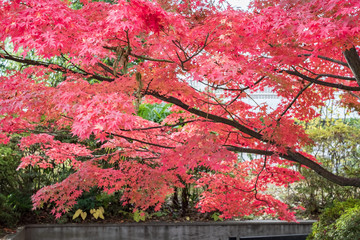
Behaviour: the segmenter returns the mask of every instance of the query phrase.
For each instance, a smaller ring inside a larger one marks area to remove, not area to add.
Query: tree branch
[[[175,63],[174,61],[165,59],[157,59],[149,57],[138,55],[131,53],[128,55],[144,60],[159,62]]]
[[[105,81],[110,82],[114,81],[114,79],[100,76],[95,74],[83,73],[77,72],[59,65],[41,61],[26,59],[25,59],[15,56],[8,54],[0,54],[0,58],[1,58],[29,65],[36,66],[41,66],[49,68],[49,69],[65,73],[70,72],[72,73],[84,75],[84,76],[89,75],[94,79],[101,81]]]
[[[123,135],[117,134],[106,132],[105,133],[107,134],[118,137],[125,139],[129,141],[134,141],[149,145],[158,147],[168,149],[175,149],[175,147],[162,145],[149,142],[148,142],[141,140],[129,137]]]
[[[128,129],[118,129],[121,131],[140,131],[156,129],[168,127],[183,126],[188,123],[190,123],[199,121],[201,120],[188,120],[190,121],[179,122],[175,124],[161,126],[157,126],[144,128],[130,129],[132,130]]]
[[[301,78],[309,82],[316,84],[325,86],[339,89],[343,90],[352,91],[360,91],[360,87],[356,87],[348,86],[340,84],[326,82],[318,80],[319,79],[309,77],[297,71],[286,70],[282,70],[279,72],[285,72],[293,76],[296,76]]]
[[[167,102],[172,103],[180,107],[189,112],[201,117],[212,120],[215,122],[222,123],[226,125],[231,126],[246,134],[247,134],[263,142],[275,145],[277,143],[263,138],[263,135],[233,120],[217,116],[191,107],[180,100],[171,96],[165,96],[153,91],[151,92],[147,92],[147,94],[159,99]],[[283,158],[291,161],[296,162],[308,167],[313,170],[321,176],[333,182],[342,186],[353,186],[360,187],[360,178],[348,178],[336,175],[325,169],[317,163],[297,152],[295,152],[289,148],[287,148],[287,154],[279,154],[279,156]],[[234,146],[227,145],[226,148],[231,151],[244,152],[267,155],[272,155],[275,153],[271,151],[261,150],[250,150],[245,148],[241,148]]]
[[[355,47],[353,46],[352,48],[348,49],[345,50],[343,54],[344,54],[346,60],[359,86],[360,86],[360,59]]]
[[[334,59],[324,56],[318,55],[317,57],[324,60],[335,63],[342,65],[342,66],[349,67],[347,63],[345,62],[344,62]],[[314,54],[300,54],[302,55],[297,55],[301,57],[302,56],[311,56]]]
[[[351,186],[360,187],[360,178],[348,178],[336,175],[324,168],[322,166],[308,158],[297,152],[291,151],[293,150],[288,149],[286,154],[280,154],[272,151],[257,149],[244,148],[230,145],[224,145],[229,151],[245,153],[256,154],[267,156],[277,155],[280,157],[290,161],[299,163],[311,169],[321,176],[329,180],[330,181],[342,186]]]
[[[350,77],[342,76],[331,74],[316,74],[317,76],[317,78],[326,77],[328,77],[338,79],[351,81],[355,81],[356,79],[354,77]]]
[[[296,95],[292,101],[287,107],[281,114],[279,118],[276,120],[278,121],[282,120],[281,119],[292,106],[305,90],[313,84],[311,81],[310,83],[308,83],[305,87],[301,89],[297,95]]]
[[[158,92],[153,91],[149,91],[143,94],[145,94],[150,95],[156,98],[169,103],[172,103],[182,108],[187,111],[203,118],[212,120],[212,121],[225,124],[233,127],[248,135],[260,140],[267,142],[267,140],[263,139],[263,135],[235,121],[206,112],[191,107],[180,100],[171,96],[167,96],[159,94]]]

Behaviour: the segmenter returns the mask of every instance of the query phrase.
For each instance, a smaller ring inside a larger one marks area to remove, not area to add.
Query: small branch
[[[344,62],[334,59],[324,56],[318,55],[317,57],[324,60],[335,63],[342,65],[342,66],[349,67],[349,65],[345,62]],[[298,57],[305,56],[311,56],[314,54],[302,54],[297,56],[300,56]]]
[[[125,30],[127,42],[128,50],[128,54],[132,53],[131,52],[130,38],[129,37],[128,30]]]
[[[300,66],[298,66],[302,69],[312,74],[312,75],[316,75],[316,79],[318,79],[324,77],[328,77],[338,79],[352,81],[356,81],[356,79],[352,77],[341,76],[332,74],[318,74],[304,67]]]
[[[234,152],[242,153],[257,154],[259,155],[270,156],[275,154],[275,152],[266,150],[256,149],[247,148],[239,147],[231,145],[222,145],[228,150]]]
[[[305,90],[310,87],[313,83],[311,82],[309,83],[305,86],[305,87],[301,89],[297,95],[296,95],[292,101],[287,107],[281,114],[279,118],[276,120],[278,121],[282,120],[281,119],[292,106]]]
[[[205,41],[203,46],[191,56],[185,60],[181,62],[183,63],[181,64],[183,64],[189,61],[196,56],[202,52],[203,50],[208,44],[207,41],[208,43],[208,39],[210,34],[207,34]]]
[[[67,61],[74,67],[80,71],[82,71],[82,72],[87,74],[90,75],[90,73],[82,69],[75,64],[73,63],[68,59],[64,56],[65,55],[61,53],[61,57],[65,60]]]
[[[353,81],[357,80],[353,77],[348,77],[336,75],[330,74],[315,74],[317,75],[317,79],[323,77],[328,77],[338,79],[352,81]]]
[[[317,78],[312,78],[300,73],[301,72],[296,71],[286,70],[282,70],[279,72],[285,72],[293,76],[296,76],[301,78],[309,82],[316,84],[334,88],[350,91],[360,91],[360,87],[356,87],[348,86],[340,84],[326,82],[315,79]]]
[[[244,88],[238,89],[242,92],[241,93],[250,88],[251,87],[253,87],[260,83],[266,76],[263,76],[252,85],[250,86],[248,86]],[[240,94],[237,95],[237,96],[228,103],[227,102],[227,106],[228,106],[235,102],[240,96]]]
[[[158,147],[168,149],[175,149],[175,147],[168,146],[152,143],[137,139],[129,137],[123,135],[117,134],[106,132],[105,133],[107,134],[118,137],[125,139],[129,141],[134,141],[149,145]]]
[[[1,58],[29,65],[36,66],[42,66],[48,68],[52,70],[66,73],[70,72],[76,74],[84,75],[85,78],[88,75],[92,76],[91,77],[91,78],[96,79],[100,81],[105,81],[110,82],[114,81],[114,79],[100,76],[95,74],[90,74],[77,72],[59,65],[46,62],[33,60],[20,58],[21,57],[14,56],[7,53],[5,54],[0,54],[0,58]]]
[[[241,88],[228,88],[218,87],[219,85],[216,86],[208,84],[202,81],[198,81],[201,83],[216,90],[221,90],[239,92],[244,92],[246,90],[259,84],[266,76],[263,76],[253,84],[252,85]],[[224,83],[223,85],[225,85]]]
[[[265,156],[264,161],[264,163],[260,171],[257,175],[254,186],[254,194],[255,194],[254,196],[256,200],[265,202],[265,203],[269,205],[269,203],[265,200],[259,199],[257,196],[258,193],[257,186],[261,173],[263,172],[266,167],[267,161],[267,156]]]
[[[160,62],[175,63],[175,62],[171,60],[161,59],[157,59],[149,57],[138,55],[131,53],[128,55],[141,59],[151,61]]]
[[[177,47],[183,52],[185,59],[189,57],[187,53],[186,54],[186,50],[182,47],[180,42],[177,40],[176,41],[174,40],[172,41],[175,46]]]
[[[181,122],[174,124],[170,125],[158,126],[143,128],[131,129],[132,130],[128,129],[120,129],[118,130],[125,131],[138,131],[149,130],[162,128],[169,127],[182,126],[188,123],[190,123],[200,121],[204,122],[204,120],[191,120],[189,121]]]

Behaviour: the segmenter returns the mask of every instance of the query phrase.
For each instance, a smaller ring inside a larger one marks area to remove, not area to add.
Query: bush
[[[18,172],[16,170],[20,162],[21,155],[20,155],[19,151],[13,150],[17,148],[11,143],[8,145],[10,146],[0,145],[0,170],[1,168],[0,175],[0,192],[5,195],[7,195],[11,193],[14,189],[18,188],[19,183],[18,182],[20,181]]]
[[[336,226],[335,233],[334,235],[335,239],[350,240],[359,239],[360,235],[360,205],[353,208],[348,209],[345,214],[342,215],[336,222]]]
[[[31,189],[19,190],[21,189],[15,189],[8,197],[8,202],[10,206],[11,206],[13,210],[20,214],[31,212],[33,207],[31,199],[32,194]]]
[[[6,196],[2,194],[0,194],[0,225],[6,227],[14,227],[19,220],[20,216],[20,214],[14,211],[11,206],[8,202],[8,200]]]
[[[320,216],[319,221],[314,224],[312,229],[312,233],[308,236],[307,240],[323,240],[344,239],[336,236],[336,234],[339,234],[337,227],[341,225],[341,229],[348,229],[352,227],[345,226],[348,221],[349,217],[344,217],[351,212],[351,209],[360,208],[360,199],[350,199],[344,202],[334,202],[334,206],[326,208]],[[358,217],[360,221],[360,214]],[[345,230],[341,231],[345,233]],[[356,237],[352,239],[357,239]],[[350,219],[353,216],[351,215]]]

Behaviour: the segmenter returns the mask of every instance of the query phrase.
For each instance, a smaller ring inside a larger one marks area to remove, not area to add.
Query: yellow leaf
[[[190,221],[190,217],[187,216],[186,219],[188,221]]]
[[[99,213],[99,217],[102,219],[104,219],[103,213],[100,211]]]
[[[90,212],[92,214],[93,214],[97,211],[95,209],[91,209]]]
[[[104,208],[102,206],[98,208],[100,209],[99,210],[103,213],[104,213]]]
[[[87,215],[87,213],[86,212],[82,212],[81,215],[81,216],[84,221]]]
[[[80,209],[78,209],[73,216],[72,220],[73,219],[74,219],[78,217],[82,212],[82,210]]]
[[[97,211],[93,213],[93,216],[96,218],[94,219],[98,219],[99,215],[99,211],[97,209]]]

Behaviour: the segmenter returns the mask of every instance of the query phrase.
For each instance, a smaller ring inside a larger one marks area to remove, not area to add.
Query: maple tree
[[[220,211],[224,217],[241,216],[252,214],[270,214],[290,221],[295,220],[294,215],[285,204],[266,192],[269,185],[285,186],[300,179],[301,175],[290,166],[299,165],[312,169],[324,178],[343,186],[360,186],[360,179],[337,175],[322,167],[315,158],[301,150],[310,141],[299,121],[308,121],[318,116],[316,109],[340,92],[342,105],[354,111],[359,111],[360,60],[358,53],[360,27],[358,26],[360,1],[354,0],[254,0],[248,12],[231,8],[225,2],[215,3],[205,0],[172,1],[118,0],[103,2],[85,0],[77,1],[1,0],[0,5],[0,59],[21,64],[22,68],[5,71],[0,82],[0,142],[6,144],[13,133],[28,133],[21,140],[20,147],[25,153],[19,169],[30,165],[46,169],[65,163],[75,171],[64,181],[42,188],[33,197],[34,206],[39,207],[51,203],[57,217],[71,208],[82,193],[95,186],[110,194],[122,190],[122,200],[142,209],[153,207],[158,211],[169,194],[187,184],[204,189],[197,206],[202,211]],[[172,103],[171,114],[159,124],[142,118],[137,115],[141,103]],[[249,93],[263,90],[269,86],[282,100],[275,110],[264,104],[253,106],[245,102]],[[90,138],[97,139],[100,149],[107,149],[107,154],[98,155],[83,142]],[[67,131],[78,138],[78,143],[65,143],[56,138],[59,131]],[[247,161],[239,161],[238,152],[256,154],[257,158]],[[38,146],[37,151],[29,153],[30,146]],[[109,163],[113,167],[102,167],[102,161]]]

